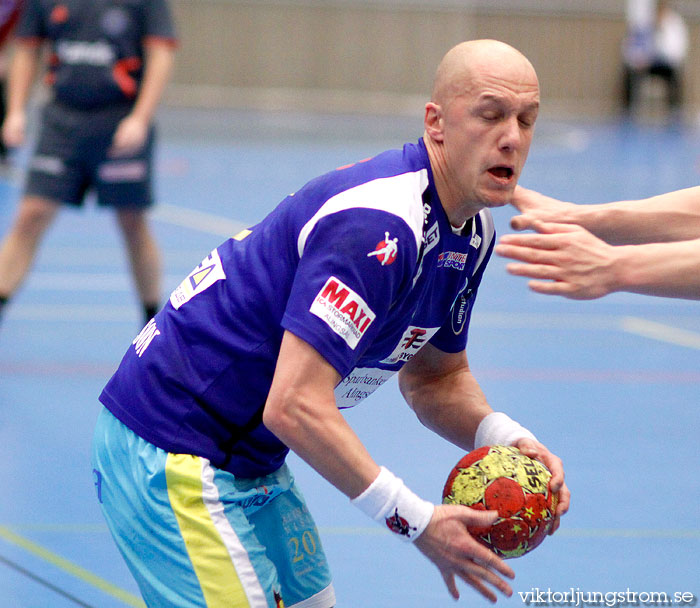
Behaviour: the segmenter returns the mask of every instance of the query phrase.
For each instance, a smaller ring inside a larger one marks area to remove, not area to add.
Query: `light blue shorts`
[[[98,420],[93,443],[93,471],[98,499],[112,534],[138,585],[149,608],[279,608],[330,608],[336,604],[329,569],[314,522],[287,466],[269,475],[255,479],[238,479],[230,473],[217,469],[202,457],[167,453],[139,437],[103,408]]]

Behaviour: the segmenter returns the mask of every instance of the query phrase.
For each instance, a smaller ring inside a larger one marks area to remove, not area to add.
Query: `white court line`
[[[155,220],[190,229],[197,230],[211,234],[226,237],[231,237],[249,226],[240,222],[216,215],[204,212],[168,204],[160,203],[151,211],[151,217]]]
[[[620,328],[624,331],[651,339],[676,345],[700,350],[700,333],[687,330],[637,317],[623,317],[620,321]]]

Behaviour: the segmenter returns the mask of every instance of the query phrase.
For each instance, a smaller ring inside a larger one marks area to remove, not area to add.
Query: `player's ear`
[[[425,131],[432,140],[440,142],[443,141],[443,116],[442,107],[434,102],[427,102],[425,108],[424,123]]]

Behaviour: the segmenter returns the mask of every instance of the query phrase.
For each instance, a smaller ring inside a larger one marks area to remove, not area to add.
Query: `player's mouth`
[[[510,182],[514,176],[514,171],[512,167],[504,165],[497,165],[499,166],[494,166],[488,169],[488,173],[494,178],[502,184],[506,184]]]

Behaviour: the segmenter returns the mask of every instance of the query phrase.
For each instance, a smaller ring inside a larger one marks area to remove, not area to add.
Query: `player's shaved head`
[[[431,101],[445,107],[456,97],[469,93],[475,83],[490,78],[509,81],[519,88],[525,86],[539,88],[536,73],[531,63],[521,52],[509,45],[497,40],[484,39],[462,42],[448,51],[437,68],[432,92]]]

